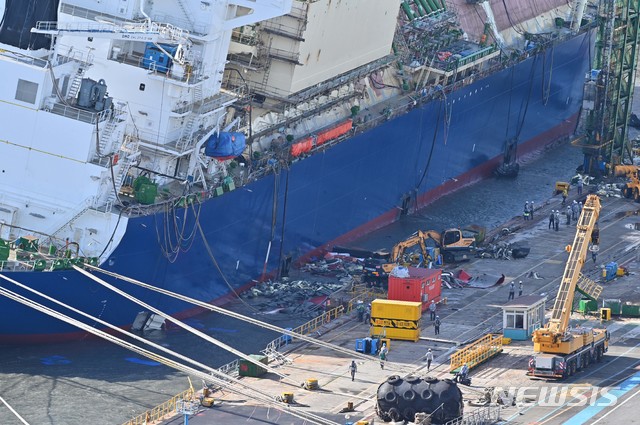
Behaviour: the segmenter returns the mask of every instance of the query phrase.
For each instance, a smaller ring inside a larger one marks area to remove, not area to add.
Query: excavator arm
[[[391,263],[395,263],[399,262],[406,249],[410,248],[416,245],[419,245],[424,259],[426,259],[428,255],[426,248],[425,241],[429,236],[426,234],[429,232],[423,232],[419,230],[412,236],[405,240],[400,242],[393,247],[392,253],[390,259]],[[439,244],[439,240],[437,243]]]

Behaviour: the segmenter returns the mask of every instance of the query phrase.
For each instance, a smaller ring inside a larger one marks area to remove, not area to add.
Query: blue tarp
[[[232,158],[241,155],[245,149],[246,143],[245,135],[241,133],[220,132],[219,134],[213,134],[207,141],[205,149],[205,155],[216,158]]]
[[[8,44],[21,49],[26,49],[35,50],[43,48],[50,49],[51,41],[51,36],[42,34],[30,33],[31,28],[35,26],[37,21],[57,21],[58,0],[6,0],[5,4],[4,13],[0,21],[0,43]]]

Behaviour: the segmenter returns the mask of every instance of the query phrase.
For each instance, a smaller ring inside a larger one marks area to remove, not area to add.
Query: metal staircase
[[[83,67],[78,68],[77,72],[72,82],[67,95],[67,99],[75,99],[81,86],[82,80],[86,72],[86,66],[81,66]]]
[[[179,152],[184,152],[191,143],[193,136],[193,130],[200,115],[201,110],[203,106],[203,93],[201,84],[197,84],[193,86],[193,97],[191,105],[191,110],[188,116],[187,122],[183,128],[181,136],[177,142],[176,147]]]
[[[117,169],[117,171],[114,176],[114,182],[115,190],[110,190],[106,200],[106,206],[105,211],[109,211],[116,200],[125,181],[126,177],[131,165],[136,161],[139,154],[139,146],[136,139],[135,141],[132,136],[128,135],[122,147],[119,151],[120,157],[120,165]]]
[[[81,208],[79,212],[74,215],[71,219],[60,227],[54,232],[50,235],[49,236],[52,243],[56,238],[58,234],[68,227],[69,227],[91,207],[88,206],[83,207],[85,208]]]
[[[111,147],[113,135],[118,125],[122,120],[118,117],[121,115],[115,112],[107,121],[100,133],[96,155],[95,162],[102,166],[109,166],[110,164],[109,153],[110,155],[109,148]]]

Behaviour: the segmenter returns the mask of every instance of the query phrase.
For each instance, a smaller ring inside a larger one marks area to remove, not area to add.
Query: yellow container
[[[600,311],[600,316],[601,320],[606,321],[611,320],[611,308],[601,308]]]
[[[392,328],[372,326],[370,331],[371,335],[384,335],[386,339],[404,340],[416,342],[419,340],[420,334],[420,329],[410,329]]]
[[[555,185],[555,193],[561,193],[565,190],[569,191],[570,187],[570,183],[566,182],[557,181]]]
[[[502,337],[502,344],[505,345],[510,344],[512,340],[511,338],[506,337]]]
[[[380,347],[382,344],[386,344],[386,347],[389,352],[390,350],[390,338],[380,338]]]
[[[372,300],[371,317],[380,318],[414,321],[418,321],[421,317],[422,313],[422,302],[413,302],[392,300],[380,299]]]

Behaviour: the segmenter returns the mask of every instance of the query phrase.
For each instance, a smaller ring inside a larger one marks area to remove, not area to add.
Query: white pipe
[[[504,48],[505,43],[504,39],[500,34],[496,24],[494,15],[489,2],[485,1],[480,3],[481,6],[486,13],[488,22],[493,33],[497,43],[500,49]]]
[[[587,0],[577,0],[575,6],[572,18],[571,29],[576,32],[580,27],[584,12],[586,6]]]
[[[22,418],[20,414],[16,411],[1,397],[0,396],[0,400],[14,415],[19,420],[25,425],[29,425],[24,418]]]
[[[148,30],[152,29],[151,28],[151,18],[145,13],[144,8],[146,0],[140,0],[140,4],[139,9],[140,13],[146,18],[148,26]]]
[[[196,329],[160,310],[148,304],[117,288],[103,280],[98,278],[85,270],[73,265],[75,270],[103,286],[154,313],[162,317],[166,320],[195,335],[241,358],[267,370],[268,371],[275,374],[285,380],[292,381],[289,377],[267,365],[262,364],[257,360],[210,336]]]
[[[246,395],[246,391],[237,389],[229,385],[229,383],[204,372],[197,370],[171,359],[159,355],[129,342],[125,341],[93,327],[76,319],[72,318],[27,298],[6,289],[0,285],[0,296],[4,296],[10,299],[84,330],[92,334],[158,362],[190,375],[198,377],[206,382],[211,382],[239,395]],[[290,409],[291,406],[282,402],[274,401],[271,395],[255,389],[252,395],[257,399],[281,411],[318,425],[340,425],[337,423],[321,417],[310,412],[298,412]],[[6,280],[12,280],[3,276]]]

